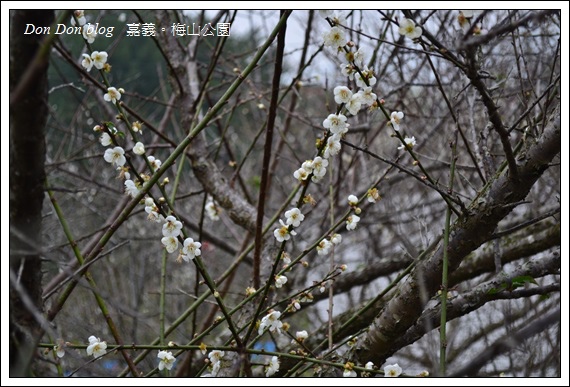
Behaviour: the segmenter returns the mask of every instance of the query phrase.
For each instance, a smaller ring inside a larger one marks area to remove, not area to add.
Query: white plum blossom
[[[399,26],[399,33],[411,39],[415,39],[419,38],[422,34],[422,28],[418,26],[416,26],[414,21],[411,19],[405,18],[400,21]]]
[[[121,93],[114,87],[110,87],[107,89],[107,93],[104,96],[105,101],[115,103],[119,100],[121,99]]]
[[[340,234],[336,233],[332,235],[330,239],[333,244],[336,245],[340,244],[342,240],[342,236]]]
[[[350,113],[350,114],[355,115],[359,112],[362,106],[362,100],[360,96],[361,95],[357,93],[353,95],[352,96],[350,100],[345,106]]]
[[[362,47],[361,47],[354,53],[353,58],[353,60],[356,65],[360,67],[364,66],[367,54],[368,54],[366,50]]]
[[[143,155],[145,152],[144,144],[140,142],[137,142],[133,148],[133,152],[138,155]]]
[[[89,344],[87,348],[86,349],[87,353],[89,356],[93,355],[95,359],[105,354],[106,352],[107,345],[105,341],[100,341],[100,339],[95,337],[96,336],[91,336],[87,339],[89,340]]]
[[[174,216],[170,215],[166,217],[165,222],[162,229],[163,236],[168,237],[176,237],[180,235],[182,227],[182,223],[175,218]]]
[[[165,247],[168,253],[171,253],[177,250],[178,246],[178,240],[176,237],[170,236],[166,237],[166,236],[161,239],[162,243]]]
[[[362,104],[366,106],[370,106],[373,105],[377,98],[376,94],[372,92],[372,88],[370,87],[366,87],[362,89],[356,94],[360,96],[360,99]]]
[[[367,194],[367,198],[368,202],[373,203],[381,199],[380,195],[377,188],[372,188],[368,190]]]
[[[334,135],[330,136],[327,140],[327,142],[323,155],[324,158],[327,159],[331,156],[337,155],[341,148],[340,138],[341,139],[340,135]]]
[[[377,81],[376,77],[375,77],[373,69],[367,69],[369,68],[365,65],[361,71],[361,74],[357,72],[354,73],[354,78],[358,87],[360,88],[364,88],[374,86]]]
[[[341,114],[330,114],[323,122],[323,127],[330,130],[334,134],[345,134],[348,130],[349,124],[346,123],[347,119],[345,115]]]
[[[159,211],[152,198],[148,198],[146,199],[145,200],[145,210],[148,214],[148,220],[150,220],[159,223],[163,223],[164,219],[163,215],[158,212]]]
[[[346,18],[348,15],[349,11],[343,10],[319,10],[319,14],[323,17],[326,18],[328,17],[330,21],[334,23],[335,24],[345,24],[346,22]]]
[[[304,331],[297,331],[295,336],[297,340],[297,341],[302,342],[306,339],[308,338],[308,334],[306,330],[302,330]]]
[[[354,195],[349,195],[347,200],[350,206],[353,207],[358,205],[358,198]]]
[[[365,369],[369,370],[373,370],[374,364],[374,363],[370,361],[366,363],[365,368]]]
[[[343,377],[356,377],[357,375],[355,371],[351,369],[345,369],[343,373]]]
[[[133,131],[138,133],[142,133],[142,124],[138,121],[136,121],[132,123],[131,127]]]
[[[281,328],[283,324],[279,319],[282,314],[278,311],[272,311],[267,315],[263,317],[259,326],[258,333],[260,336],[264,332],[267,327],[271,333],[272,332],[277,331],[277,333],[281,334]]]
[[[93,65],[93,62],[91,57],[87,54],[82,54],[83,58],[81,64],[86,70],[88,72],[92,69]]]
[[[184,246],[182,250],[182,258],[187,262],[194,259],[196,256],[200,256],[201,254],[201,249],[200,251],[201,244],[200,242],[196,242],[191,238],[186,238],[184,241]]]
[[[154,171],[155,171],[161,167],[161,161],[153,156],[148,156],[148,160],[153,170]]]
[[[273,375],[279,371],[279,361],[277,356],[273,356],[266,366],[265,367],[265,371],[266,377],[269,377]]]
[[[277,288],[281,288],[287,281],[288,280],[286,276],[280,275],[276,275],[275,278],[275,287]]]
[[[395,111],[391,113],[391,122],[392,126],[395,131],[399,131],[400,129],[400,125],[401,121],[404,117],[404,113],[402,112],[397,112]]]
[[[309,172],[305,169],[304,168],[300,168],[296,170],[293,175],[297,180],[302,181],[307,179],[311,172]]]
[[[326,172],[326,167],[327,167],[329,163],[327,159],[324,159],[319,156],[316,156],[312,163],[313,169],[313,175],[312,180],[313,182],[317,182],[325,176]]]
[[[82,33],[84,38],[89,44],[93,43],[97,35],[98,34],[96,30],[95,25],[89,23],[82,26]]]
[[[279,221],[281,225],[281,227],[274,230],[274,235],[277,241],[280,242],[286,241],[290,239],[290,235],[296,235],[296,232],[293,230],[289,231],[289,225],[285,224],[281,219]]]
[[[159,351],[157,356],[160,360],[158,367],[159,371],[162,371],[165,367],[167,370],[171,370],[176,359],[172,354],[170,351],[166,351],[163,350]]]
[[[400,145],[397,149],[399,150],[407,148],[412,149],[416,144],[416,142],[415,137],[407,137],[407,135],[404,139],[405,146],[404,144]]]
[[[107,52],[103,51],[93,51],[91,55],[91,58],[94,66],[98,69],[103,69],[104,66],[107,61],[108,56]]]
[[[207,202],[205,206],[206,213],[210,220],[215,221],[219,220],[220,219],[219,214],[220,214],[220,210],[218,206],[217,207],[214,201],[210,198]]]
[[[107,149],[104,154],[104,159],[109,163],[113,164],[117,166],[122,166],[126,163],[126,159],[124,155],[124,150],[122,147],[118,146],[116,147]]]
[[[352,92],[348,87],[344,86],[338,86],[334,88],[334,98],[336,103],[338,104],[347,103],[351,98],[353,93]]]
[[[350,63],[346,64],[344,64],[344,63],[340,65],[341,71],[341,73],[349,78],[349,80],[353,80],[354,78],[354,74],[357,73],[356,70],[355,66]]]
[[[340,28],[335,26],[323,34],[324,45],[336,48],[345,46],[347,42],[344,31]]]
[[[298,227],[305,217],[304,216],[298,208],[292,208],[292,209],[285,212],[286,222],[287,225],[291,225],[294,227]]]
[[[402,369],[397,363],[393,365],[388,365],[384,367],[384,377],[398,377],[402,374]]]
[[[356,215],[349,215],[346,222],[346,229],[350,231],[355,229],[360,219],[360,217]]]
[[[78,21],[79,22],[79,26],[83,26],[86,22],[86,19],[84,14],[84,10],[76,10],[75,9],[74,14]],[[76,26],[77,24],[74,17],[72,15],[70,22],[72,26]]]
[[[112,144],[112,141],[110,136],[108,133],[104,132],[101,136],[99,140],[100,143],[104,146],[108,146]]]
[[[325,239],[324,239],[320,241],[316,248],[318,255],[327,255],[330,251],[333,245],[329,240]]]
[[[133,181],[129,179],[128,179],[124,181],[125,189],[125,193],[133,198],[137,196],[139,193],[140,192],[139,189]]]
[[[209,354],[208,356],[211,364],[212,370],[211,375],[209,376],[215,377],[219,373],[221,366],[223,356],[224,357],[225,353],[224,351],[216,350],[212,350]]]

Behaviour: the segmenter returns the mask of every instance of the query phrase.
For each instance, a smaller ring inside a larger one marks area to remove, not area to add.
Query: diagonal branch
[[[451,273],[457,268],[466,255],[477,248],[491,236],[500,220],[506,217],[513,208],[513,203],[517,203],[525,198],[534,184],[548,167],[550,162],[560,151],[561,141],[560,110],[557,110],[538,141],[529,149],[528,158],[520,168],[519,181],[504,173],[491,182],[488,190],[480,197],[474,200],[467,213],[461,216],[454,224],[451,231],[451,239],[448,246],[449,266]],[[379,365],[394,352],[394,343],[417,321],[430,297],[435,294],[439,286],[442,267],[443,248],[440,246],[432,256],[424,261],[420,261],[410,274],[408,278],[399,285],[395,297],[390,300],[351,354],[351,361],[363,364],[370,360]]]

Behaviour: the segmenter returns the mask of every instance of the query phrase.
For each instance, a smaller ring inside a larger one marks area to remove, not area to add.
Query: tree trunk
[[[41,214],[44,191],[45,172],[44,168],[45,152],[44,129],[48,113],[47,98],[47,55],[38,61],[34,59],[40,50],[42,41],[47,35],[24,35],[27,23],[37,26],[49,26],[54,18],[54,11],[46,10],[19,10],[11,13],[10,50],[10,155],[9,164],[10,206],[9,210],[10,222],[10,365],[10,376],[28,376],[31,372],[30,368],[39,332],[42,307],[41,236]]]

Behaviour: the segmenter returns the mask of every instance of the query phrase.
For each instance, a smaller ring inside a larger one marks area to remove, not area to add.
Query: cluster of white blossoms
[[[166,351],[162,350],[160,352],[159,350],[157,357],[160,359],[158,367],[159,371],[162,371],[165,367],[167,370],[171,370],[173,366],[176,359],[172,354],[170,351]]]
[[[139,195],[142,182],[149,180],[149,176],[143,173],[139,174],[141,179],[131,180],[128,166],[125,166],[126,160],[124,147],[115,146],[114,139],[118,132],[116,128],[110,122],[103,125],[97,125],[92,129],[96,132],[102,132],[99,142],[104,146],[109,147],[104,154],[104,159],[120,171],[120,177],[124,177],[125,193],[134,198]],[[168,253],[173,253],[178,249],[180,236],[182,231],[182,223],[171,214],[164,219],[160,209],[151,197],[146,197],[144,201],[145,209],[150,221],[161,223],[163,236],[161,241]],[[107,63],[108,56],[106,52],[93,51],[91,55],[83,54],[82,66],[88,71],[94,66],[98,69],[102,69]],[[183,247],[178,257],[188,262],[201,254],[201,242],[195,242],[192,238],[186,238],[183,243]],[[123,88],[108,87],[104,99],[115,104],[124,92]],[[162,166],[162,161],[149,154],[146,158],[151,175]],[[138,156],[143,156],[147,153],[143,142],[137,141],[131,151]],[[131,128],[135,133],[142,134],[142,124],[136,121],[131,124]]]

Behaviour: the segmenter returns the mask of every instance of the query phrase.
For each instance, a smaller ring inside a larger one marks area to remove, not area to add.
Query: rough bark
[[[560,111],[556,110],[552,119],[546,126],[542,135],[530,148],[523,163],[518,166],[518,180],[513,179],[506,171],[490,182],[489,188],[474,200],[467,213],[463,214],[452,226],[448,251],[449,267],[450,273],[455,270],[466,256],[491,237],[498,223],[510,213],[517,203],[523,201],[536,181],[548,167],[552,159],[560,152],[561,144]],[[394,344],[419,318],[429,298],[435,294],[441,282],[443,248],[441,244],[431,257],[418,263],[407,278],[399,285],[396,294],[377,317],[351,355],[353,362],[363,364],[371,360],[376,364],[381,364],[398,348]]]
[[[42,292],[41,251],[41,214],[44,191],[43,187],[45,178],[44,166],[45,156],[44,128],[47,120],[47,72],[48,62],[47,57],[35,59],[41,47],[43,35],[24,35],[27,22],[40,26],[49,26],[54,18],[54,12],[49,10],[21,10],[12,12],[11,19],[10,44],[10,68],[9,89],[12,94],[17,88],[30,66],[34,66],[33,72],[28,74],[33,79],[26,83],[25,89],[20,88],[20,95],[10,107],[10,153],[9,157],[10,211],[10,269],[19,285],[20,292],[14,286],[10,286],[10,376],[24,376],[30,374],[30,366],[38,333],[41,329],[38,321],[42,308],[41,296]],[[31,300],[34,306],[26,305],[25,299]]]

